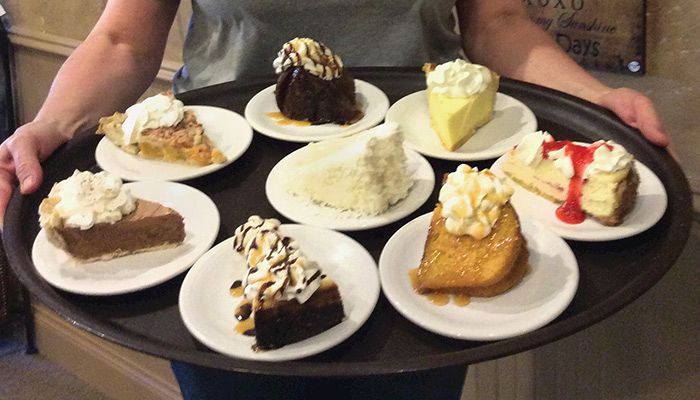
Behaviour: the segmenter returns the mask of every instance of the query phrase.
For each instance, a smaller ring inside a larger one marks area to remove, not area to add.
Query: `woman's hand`
[[[594,100],[597,104],[612,111],[627,124],[639,130],[646,139],[659,146],[665,147],[670,144],[670,139],[664,128],[651,100],[641,93],[632,89],[626,88],[620,88],[607,91]]]
[[[668,146],[670,141],[657,114],[651,101],[643,94],[627,88],[611,89],[593,77],[564,52],[554,40],[542,29],[531,21],[522,0],[458,0],[457,5],[458,17],[463,38],[463,44],[466,55],[473,61],[487,66],[502,75],[556,89],[587,100],[609,109],[619,116],[626,123],[640,130],[644,137],[658,146]]]
[[[4,217],[5,211],[14,187],[19,184],[21,194],[28,194],[37,190],[43,179],[43,174],[40,162],[45,159],[63,143],[68,139],[57,133],[50,123],[42,121],[34,121],[22,126],[16,130],[14,134],[0,145],[0,227]]]

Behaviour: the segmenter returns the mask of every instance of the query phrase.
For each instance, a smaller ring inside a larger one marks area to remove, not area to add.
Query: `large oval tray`
[[[573,301],[561,316],[543,328],[515,338],[491,342],[477,342],[454,340],[430,333],[409,322],[395,311],[383,296],[367,323],[346,342],[320,355],[292,362],[270,363],[234,359],[208,350],[189,334],[179,315],[177,298],[183,275],[158,286],[136,293],[112,297],[88,297],[70,294],[51,287],[38,276],[30,257],[30,248],[38,231],[37,206],[54,182],[67,176],[75,169],[96,169],[94,150],[99,138],[86,133],[61,149],[45,163],[45,182],[36,194],[24,198],[16,192],[11,200],[5,220],[4,243],[11,265],[21,282],[41,301],[73,324],[101,337],[145,353],[229,370],[262,374],[306,376],[363,376],[425,370],[443,366],[472,363],[516,353],[548,343],[581,330],[609,316],[638,297],[656,283],[673,264],[688,238],[691,221],[691,195],[686,179],[676,162],[664,151],[654,147],[608,112],[588,103],[558,92],[503,78],[500,90],[526,103],[536,114],[540,128],[555,133],[557,138],[590,141],[602,138],[612,138],[622,144],[659,176],[669,195],[668,209],[662,219],[650,230],[628,239],[602,243],[569,242],[580,265],[580,286]],[[222,224],[217,243],[232,235],[234,227],[252,214],[281,218],[266,200],[264,186],[266,176],[277,161],[301,145],[272,139],[258,134],[246,154],[231,165],[213,174],[186,182],[210,195],[220,210]],[[273,76],[248,82],[228,83],[181,94],[184,103],[220,106],[242,113],[247,102],[255,93],[273,83]],[[405,95],[424,88],[424,76],[416,69],[355,69],[355,77],[371,82],[385,91],[392,103]],[[437,186],[430,200],[412,215],[386,227],[350,234],[377,258],[389,237],[406,222],[432,209],[437,197]],[[458,163],[430,159],[437,177],[454,169]],[[473,163],[486,168],[492,161]]]

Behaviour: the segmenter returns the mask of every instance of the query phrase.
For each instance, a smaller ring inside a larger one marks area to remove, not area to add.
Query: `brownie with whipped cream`
[[[76,170],[72,176],[54,185],[47,198],[39,206],[40,223],[50,241],[67,252],[79,261],[107,260],[115,257],[176,246],[184,242],[185,234],[183,217],[176,211],[158,203],[133,197],[127,188],[123,187],[121,179],[106,172],[92,173],[88,171],[81,172]]]
[[[349,124],[358,121],[363,115],[356,102],[354,78],[343,66],[341,58],[322,43],[309,38],[296,38],[284,44],[273,64],[278,77],[275,92],[276,102],[283,115],[293,120],[308,121],[314,124],[332,123]]]
[[[279,230],[280,221],[273,219],[265,219],[254,215],[234,231],[234,250],[245,258],[247,266],[245,278],[240,284],[243,288],[243,299],[235,313],[240,324],[248,324],[252,329],[242,330],[244,334],[254,335],[256,340],[254,348],[258,350],[274,349],[309,338],[323,332],[340,323],[345,317],[342,301],[337,284],[329,277],[325,275],[315,262],[309,260],[301,250],[295,240],[282,234]]]

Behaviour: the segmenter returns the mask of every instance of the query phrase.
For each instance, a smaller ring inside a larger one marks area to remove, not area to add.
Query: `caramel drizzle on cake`
[[[239,322],[235,329],[239,333],[255,337],[254,351],[273,349],[308,338],[320,333],[341,322],[345,317],[340,293],[336,284],[322,273],[315,263],[308,261],[294,240],[281,234],[278,229],[281,222],[275,219],[263,219],[258,216],[251,216],[246,223],[235,229],[233,249],[246,258],[247,269],[245,278],[241,281],[236,281],[231,287],[232,294],[239,293],[239,288],[244,287],[242,292],[244,298],[234,313]]]

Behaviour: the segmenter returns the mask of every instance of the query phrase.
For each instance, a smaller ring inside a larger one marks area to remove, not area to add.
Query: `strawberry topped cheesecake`
[[[639,177],[635,168],[633,156],[622,146],[610,140],[584,144],[563,140],[557,141],[547,132],[538,131],[526,135],[521,142],[507,154],[503,167],[504,173],[526,189],[550,200],[562,204],[557,208],[556,215],[561,221],[572,224],[582,223],[588,216],[607,226],[621,225],[626,215],[633,209],[636,200]]]

